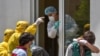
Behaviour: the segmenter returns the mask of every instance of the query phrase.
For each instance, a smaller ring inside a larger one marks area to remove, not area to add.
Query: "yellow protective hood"
[[[20,32],[24,32],[25,30],[29,25],[30,24],[26,21],[18,21],[16,25],[16,31]]]
[[[10,37],[14,32],[14,30],[12,29],[6,29],[4,32],[4,41],[8,42],[8,41]]]

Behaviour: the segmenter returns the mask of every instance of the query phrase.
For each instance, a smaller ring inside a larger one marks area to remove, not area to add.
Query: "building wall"
[[[30,0],[0,0],[0,43],[2,41],[3,37],[3,33],[6,28],[10,28],[15,29],[16,22],[19,20],[25,20],[30,21]]]
[[[100,0],[90,0],[90,17],[91,29],[95,34],[96,36],[96,41],[95,45],[99,47],[100,49],[100,5],[99,7],[100,3]],[[93,54],[93,56],[100,56],[100,52],[99,54]]]

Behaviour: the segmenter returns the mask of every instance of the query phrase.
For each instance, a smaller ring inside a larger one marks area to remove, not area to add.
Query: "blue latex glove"
[[[54,25],[54,28],[57,29],[59,28],[59,21],[56,21]]]

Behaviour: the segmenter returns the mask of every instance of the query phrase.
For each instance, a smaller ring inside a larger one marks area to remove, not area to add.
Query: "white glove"
[[[86,40],[82,40],[74,39],[72,40],[80,43],[85,44],[88,42]]]
[[[77,42],[84,44],[88,43],[87,42],[86,40],[80,40]]]
[[[44,17],[41,17],[37,19],[35,23],[37,25],[38,25],[43,22],[45,21],[43,21]]]
[[[55,28],[51,28],[51,29],[48,33],[48,37],[51,38],[55,38],[57,34],[57,30]]]
[[[78,42],[78,39],[74,39],[72,40]]]

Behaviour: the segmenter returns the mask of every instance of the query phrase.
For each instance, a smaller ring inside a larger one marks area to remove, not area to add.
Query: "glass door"
[[[35,3],[34,3],[37,9],[34,10],[37,10],[33,12],[35,12],[37,16],[34,17],[36,18],[42,16],[44,16],[44,12],[45,8],[49,6],[53,6],[58,10],[59,16],[59,22],[60,20],[59,29],[59,34],[58,41],[59,45],[58,50],[59,48],[58,52],[58,56],[65,56],[66,50],[69,44],[72,43],[72,39],[75,38],[76,38],[82,35],[83,33],[83,29],[85,24],[89,24],[90,22],[90,10],[89,12],[90,8],[90,0],[74,0],[76,1],[72,0],[33,0],[37,2]],[[46,36],[47,36],[46,27],[46,23],[44,23],[40,25],[38,31],[36,39],[37,44],[40,46],[41,46],[46,49],[50,44],[47,44],[48,40]],[[50,40],[49,43],[51,42]],[[76,30],[73,30],[74,29]]]
[[[44,19],[44,23],[40,24],[38,28],[37,38],[36,36],[37,40],[36,43],[38,40],[38,45],[42,47],[48,52],[49,56],[58,56],[58,45],[54,43],[57,42],[58,39],[56,39],[56,41],[53,39],[48,37],[47,28],[47,27],[49,20],[50,19],[46,18]],[[54,7],[58,10],[58,5],[59,7],[58,2],[60,1],[56,0],[34,0],[38,2],[38,5],[35,5],[38,7],[37,12],[38,10],[37,14],[38,12],[38,17],[45,16],[45,14],[43,13],[45,13],[44,10],[45,12],[45,8],[49,6],[53,6]],[[57,47],[56,48],[56,46],[57,46]]]
[[[59,37],[61,41],[60,42],[61,45],[58,47],[60,48],[59,55],[61,56],[65,56],[66,51],[69,44],[73,42],[72,40],[74,39],[72,38],[76,38],[82,35],[84,31],[84,25],[89,24],[90,24],[90,0],[59,0],[59,19],[60,23],[59,30]]]
[[[81,34],[83,34],[85,30],[83,30],[87,28],[83,27],[85,26],[83,25],[90,24],[90,0],[64,0],[64,4],[63,2],[64,6],[64,12],[63,10],[64,14],[64,18],[63,23],[64,21],[64,27],[63,25],[64,29],[64,55],[66,52],[66,50],[69,44],[73,42],[73,38],[77,38],[81,36],[83,35]]]

